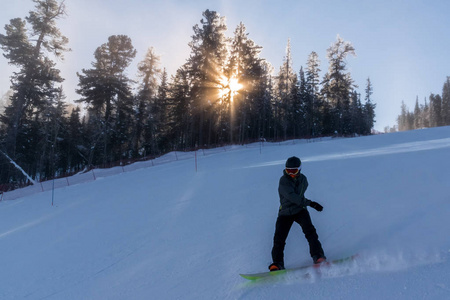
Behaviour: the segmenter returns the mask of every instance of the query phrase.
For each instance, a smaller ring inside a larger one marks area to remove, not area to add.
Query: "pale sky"
[[[421,104],[432,93],[441,95],[446,76],[450,76],[450,2],[446,0],[376,0],[319,1],[303,0],[276,1],[250,0],[198,0],[192,1],[170,0],[65,0],[68,16],[57,24],[64,35],[69,38],[69,46],[73,51],[65,54],[65,60],[58,64],[65,79],[63,86],[68,102],[80,98],[75,92],[78,82],[77,72],[84,68],[89,69],[94,59],[94,51],[112,35],[124,34],[130,37],[138,53],[128,71],[129,78],[136,79],[136,64],[142,60],[149,47],[154,47],[156,53],[161,56],[161,67],[165,67],[171,76],[186,61],[190,52],[188,45],[193,34],[192,27],[202,19],[202,14],[206,9],[213,10],[226,17],[227,36],[231,37],[239,22],[243,22],[251,39],[258,45],[263,47],[261,57],[270,62],[277,72],[284,58],[287,41],[291,40],[293,67],[298,74],[301,65],[305,68],[308,55],[313,51],[319,53],[321,76],[329,69],[325,51],[335,41],[338,34],[346,41],[352,42],[358,56],[347,58],[347,66],[364,99],[366,79],[370,77],[374,91],[372,98],[377,105],[375,129],[383,132],[384,126],[395,126],[402,99],[412,111],[417,95]],[[13,18],[19,17],[24,19],[34,7],[32,0],[4,0],[0,6],[0,33],[5,34],[4,26]],[[14,69],[7,64],[7,60],[0,56],[0,95],[6,94],[10,84],[9,78]]]

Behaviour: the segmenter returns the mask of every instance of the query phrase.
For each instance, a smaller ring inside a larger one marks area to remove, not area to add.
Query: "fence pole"
[[[55,183],[55,178],[53,178],[52,187],[52,207],[54,204],[54,197]]]
[[[195,170],[197,173],[197,151],[195,151]]]

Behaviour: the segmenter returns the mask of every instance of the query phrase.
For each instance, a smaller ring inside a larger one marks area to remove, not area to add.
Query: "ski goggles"
[[[298,168],[287,168],[285,169],[287,174],[292,175],[296,175],[300,172],[301,168],[301,166]]]

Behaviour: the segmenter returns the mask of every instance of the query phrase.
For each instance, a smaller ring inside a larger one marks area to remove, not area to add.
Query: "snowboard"
[[[303,266],[281,270],[269,272],[271,271],[268,271],[259,273],[247,274],[238,274],[242,277],[249,280],[256,280],[260,279],[269,278],[290,272],[292,272],[306,269],[311,268],[320,268],[326,266],[330,266],[335,265],[354,260],[358,255],[356,254],[354,255],[343,258],[337,259],[330,261],[326,261],[322,263]]]

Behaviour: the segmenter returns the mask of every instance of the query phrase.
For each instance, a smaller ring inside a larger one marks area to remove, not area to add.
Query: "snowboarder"
[[[308,186],[308,182],[306,176],[301,173],[301,160],[294,156],[287,159],[283,172],[283,176],[280,178],[278,190],[280,198],[280,203],[273,243],[272,254],[273,263],[269,267],[269,271],[284,270],[284,254],[285,242],[289,233],[290,229],[294,222],[298,223],[301,227],[304,234],[309,244],[310,254],[315,264],[324,262],[326,258],[314,226],[313,225],[307,207],[309,206],[320,212],[324,208],[318,203],[307,199],[304,194]]]

